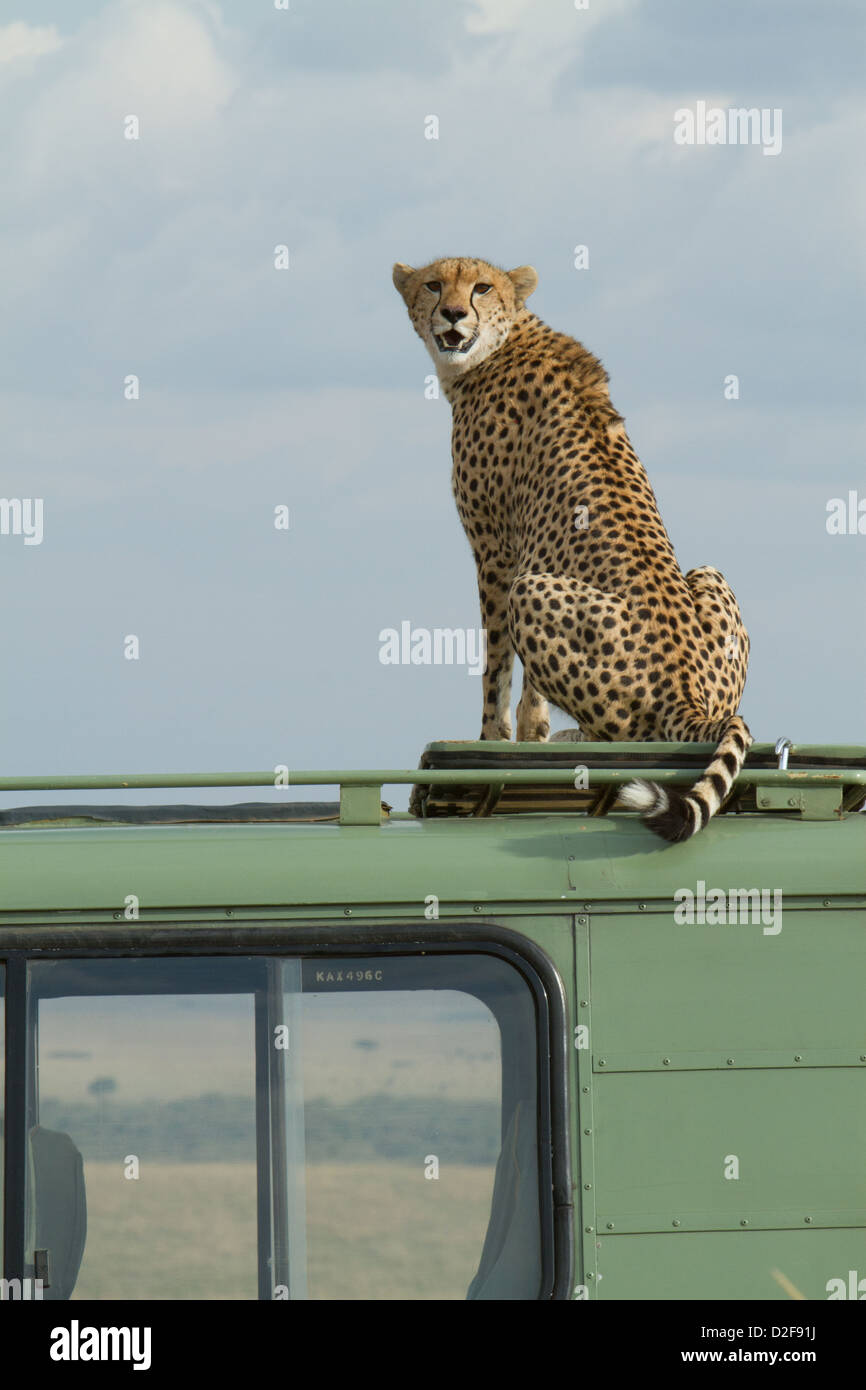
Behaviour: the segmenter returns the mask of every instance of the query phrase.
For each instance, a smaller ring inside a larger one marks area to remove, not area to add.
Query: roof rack
[[[456,779],[446,786],[429,775],[415,790],[413,811],[424,816],[513,814],[517,812],[581,812],[595,817],[614,808],[620,787],[632,779],[647,778],[666,785],[689,786],[696,782],[716,751],[713,743],[603,743],[554,741],[550,743],[485,742],[469,744],[442,742],[429,744],[422,755],[421,769],[451,772]],[[785,738],[774,744],[753,744],[723,812],[797,812],[805,818],[830,818],[859,807],[866,799],[866,747],[796,746]],[[476,778],[482,768],[489,773],[490,781],[479,788]],[[461,769],[467,774],[463,783],[458,779]]]
[[[194,821],[336,820],[345,825],[378,825],[390,809],[380,798],[383,785],[413,785],[409,810],[421,817],[533,813],[582,813],[597,816],[613,809],[619,787],[633,778],[650,778],[665,785],[690,786],[711,760],[716,745],[691,743],[433,742],[424,749],[419,770],[293,770],[280,780],[272,772],[16,777],[0,778],[0,792],[22,791],[172,788],[340,786],[339,811],[334,803],[246,803],[233,807],[132,807],[117,819],[164,824]],[[781,739],[775,744],[754,744],[723,812],[796,813],[807,819],[831,819],[860,808],[866,801],[866,746],[795,745]],[[19,808],[0,814],[0,825],[19,826],[59,820],[106,821],[121,807],[67,806]]]

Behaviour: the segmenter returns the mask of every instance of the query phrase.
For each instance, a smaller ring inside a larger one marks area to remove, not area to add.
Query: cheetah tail
[[[725,801],[745,761],[752,737],[742,718],[733,715],[722,725],[721,736],[712,761],[699,781],[687,792],[663,787],[657,783],[637,781],[626,784],[619,796],[620,804],[643,813],[643,819],[647,826],[666,841],[676,843],[689,839],[704,827]]]

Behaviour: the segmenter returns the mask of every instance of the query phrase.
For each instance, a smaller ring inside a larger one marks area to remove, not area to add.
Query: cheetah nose
[[[466,316],[466,311],[460,308],[443,308],[441,311],[443,317],[453,324],[458,322],[462,318]]]

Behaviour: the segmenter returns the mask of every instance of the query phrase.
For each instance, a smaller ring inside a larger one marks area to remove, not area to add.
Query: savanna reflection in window
[[[541,1278],[537,1134],[535,1007],[529,987],[515,968],[491,954],[314,958],[266,956],[44,960],[30,963],[26,1273],[47,1258],[51,1299],[415,1299],[534,1298]]]

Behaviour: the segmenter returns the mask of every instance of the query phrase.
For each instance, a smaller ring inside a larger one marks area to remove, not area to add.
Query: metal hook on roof
[[[774,751],[778,758],[778,770],[786,770],[788,765],[788,753],[794,746],[791,740],[785,737],[780,737],[777,741],[775,745]]]

